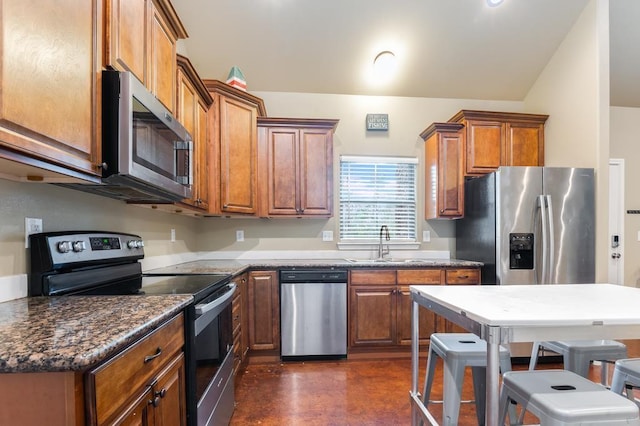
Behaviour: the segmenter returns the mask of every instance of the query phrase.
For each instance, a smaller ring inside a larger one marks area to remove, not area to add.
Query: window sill
[[[379,243],[365,242],[338,242],[337,246],[339,250],[377,250],[379,247]],[[420,242],[391,242],[387,243],[382,243],[385,248],[387,247],[391,250],[416,250],[420,249]]]

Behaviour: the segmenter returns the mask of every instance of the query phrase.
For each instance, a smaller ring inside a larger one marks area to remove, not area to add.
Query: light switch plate
[[[430,242],[430,231],[423,231],[423,239],[422,237],[423,242]]]
[[[170,232],[170,240],[171,242],[175,242],[176,240],[176,233],[175,229],[172,228]]]
[[[333,231],[326,231],[326,230],[322,232],[322,240],[325,241],[333,241]]]
[[[243,242],[244,240],[244,231],[242,230],[236,230],[236,241],[239,242]]]

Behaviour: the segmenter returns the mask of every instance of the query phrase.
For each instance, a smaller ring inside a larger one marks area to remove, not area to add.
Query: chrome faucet
[[[383,234],[387,242],[388,241],[390,240],[390,236],[389,231],[387,225],[382,225],[380,229],[379,236],[378,259],[383,259],[385,255],[389,255],[389,247],[387,244],[386,249],[383,245]]]

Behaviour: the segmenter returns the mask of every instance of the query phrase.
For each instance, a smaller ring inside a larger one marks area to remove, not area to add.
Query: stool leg
[[[624,390],[625,390],[626,376],[625,374],[614,368],[614,371],[612,379],[611,386],[610,390],[615,393],[622,395]],[[632,393],[627,391],[626,393],[627,399],[634,400]]]
[[[475,403],[478,425],[483,426],[485,423],[486,391],[486,367],[472,367],[472,371],[474,394]]]
[[[509,372],[512,370],[511,365],[511,360],[510,358],[506,358],[502,359],[501,357],[500,361],[500,365],[501,373],[504,374],[505,372]],[[509,404],[508,408],[509,416],[509,420],[510,424],[514,424],[513,423],[516,419],[516,414],[515,405],[511,404]]]
[[[430,349],[427,361],[425,381],[423,393],[423,403],[425,407],[429,405],[429,400],[433,382],[437,360],[439,357],[436,352]]]
[[[499,421],[499,425],[502,426],[505,424],[506,417],[509,406],[513,405],[508,397],[503,385],[500,395],[499,406],[499,414],[500,412]],[[509,424],[513,424],[511,418]]]
[[[587,357],[576,355],[572,356],[568,353],[563,354],[564,365],[564,369],[571,371],[585,378],[589,379],[589,369],[591,360]]]
[[[540,350],[540,346],[539,342],[533,342],[532,350],[531,355],[529,367],[529,370],[535,370],[535,369],[537,362],[538,355]]]
[[[459,411],[464,377],[465,364],[454,360],[445,360],[444,370],[443,393],[443,426],[456,426],[458,422]]]

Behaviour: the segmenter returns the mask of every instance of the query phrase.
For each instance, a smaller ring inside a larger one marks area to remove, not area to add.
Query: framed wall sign
[[[366,126],[367,130],[378,131],[388,131],[389,123],[388,114],[366,114]]]

